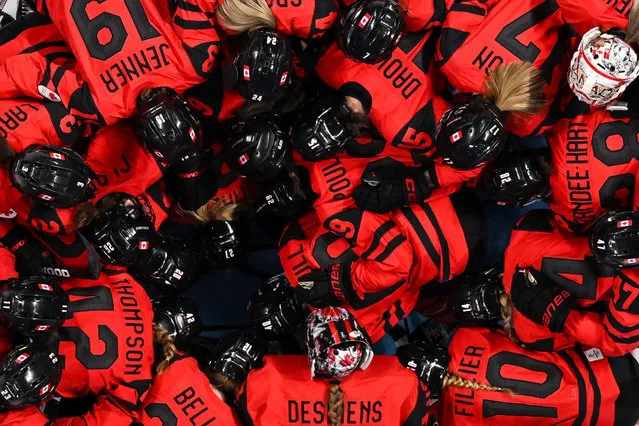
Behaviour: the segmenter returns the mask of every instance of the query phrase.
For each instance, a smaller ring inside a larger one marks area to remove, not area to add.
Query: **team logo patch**
[[[61,160],[65,160],[66,158],[63,154],[51,152],[49,156],[55,159]]]
[[[31,356],[27,353],[25,353],[16,358],[15,362],[18,364],[21,364]]]
[[[44,85],[40,85],[39,84],[38,89],[39,94],[51,101],[56,102],[61,102],[61,99],[59,95],[45,86]]]
[[[627,227],[632,226],[632,220],[624,220],[617,223],[617,228],[623,228]]]
[[[149,243],[146,241],[141,241],[140,243],[139,241],[138,249],[141,250],[147,250],[149,246]]]
[[[458,132],[453,133],[450,137],[451,144],[456,142],[460,139],[462,138],[463,134],[461,130],[456,131]]]
[[[44,325],[40,325],[42,326],[36,326],[34,330],[37,331],[45,331],[49,329],[51,327]]]
[[[371,18],[371,15],[367,13],[361,18],[361,19],[358,25],[361,28],[365,28]]]
[[[37,197],[45,201],[51,201],[55,198],[48,195],[44,194],[41,194]]]
[[[250,159],[250,157],[246,153],[244,154],[238,158],[238,164],[243,165],[245,165]]]
[[[53,291],[52,287],[51,286],[47,284],[41,284],[43,283],[39,284],[38,283],[38,287],[42,290],[47,291]]]
[[[288,72],[284,72],[282,75],[280,82],[280,86],[285,84],[287,80],[288,76]]]
[[[48,392],[50,388],[50,384],[46,384],[45,386],[40,389],[39,394],[41,396]]]
[[[189,135],[193,142],[196,138],[196,134],[193,128],[190,128],[189,131]]]
[[[244,65],[243,68],[243,76],[244,80],[249,81],[250,81],[250,69],[248,65]]]
[[[639,262],[639,258],[629,258],[631,259],[626,259],[624,260],[624,264],[629,265],[633,265],[638,263]]]

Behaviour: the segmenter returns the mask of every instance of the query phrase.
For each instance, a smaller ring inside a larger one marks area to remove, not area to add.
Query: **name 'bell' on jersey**
[[[550,179],[552,194],[549,204],[558,223],[574,232],[582,232],[590,226],[596,218],[608,210],[633,207],[639,169],[639,117],[636,112],[617,111],[613,112],[600,108],[584,112],[573,117],[563,119],[557,122],[547,135],[548,144],[551,150],[553,170]]]
[[[240,423],[232,409],[212,390],[212,386],[208,378],[198,367],[197,361],[193,358],[177,354],[166,372],[155,376],[150,390],[139,410],[138,423],[134,423],[135,426],[161,426],[169,424],[177,426],[207,425],[240,426]]]

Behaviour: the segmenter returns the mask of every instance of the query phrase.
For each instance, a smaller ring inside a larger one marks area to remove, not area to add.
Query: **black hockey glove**
[[[564,289],[556,289],[553,283],[539,271],[532,269],[526,269],[516,272],[512,279],[511,298],[516,309],[533,322],[548,328],[551,332],[561,332],[568,315],[576,303],[576,299],[571,293]]]
[[[410,344],[402,346],[397,349],[397,356],[399,361],[404,367],[414,371],[422,382],[426,384],[430,392],[432,398],[438,398],[441,392],[443,381],[447,372],[449,361],[449,356],[446,349],[441,346],[433,346],[417,343],[410,343]]]
[[[299,284],[295,289],[295,297],[301,303],[309,304],[316,307],[339,306],[345,300],[344,289],[345,284],[350,282],[350,263],[345,264],[336,264],[331,266],[329,270],[317,270],[299,278]]]
[[[415,203],[423,203],[430,195],[430,189],[421,168],[415,167],[409,167],[399,164],[379,166],[366,171],[362,177],[362,184],[354,190],[353,197],[358,207],[362,209],[376,213],[386,213],[400,207]]]

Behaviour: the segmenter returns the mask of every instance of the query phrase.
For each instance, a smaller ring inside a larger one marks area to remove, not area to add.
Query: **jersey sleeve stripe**
[[[377,256],[374,260],[378,262],[382,262],[386,260],[393,252],[397,248],[404,242],[406,241],[406,237],[402,234],[398,235],[389,242],[383,252]]]
[[[409,222],[413,228],[432,261],[437,266],[441,265],[441,260],[439,255],[437,251],[433,245],[424,228],[417,217],[413,211],[408,208],[402,208],[402,212]]]
[[[565,352],[557,352],[566,362],[569,367],[573,372],[577,380],[579,396],[578,416],[573,425],[582,425],[586,417],[587,406],[586,405],[588,401],[586,389],[585,385],[585,381],[572,358]]]
[[[391,220],[387,220],[389,221],[385,222],[375,230],[373,238],[371,243],[368,249],[361,254],[361,257],[366,259],[377,249],[381,241],[381,238],[388,233],[391,229],[395,227],[395,223]]]
[[[431,222],[433,226],[438,237],[441,249],[441,255],[442,259],[441,268],[441,272],[442,280],[446,281],[450,280],[451,276],[450,269],[450,255],[448,243],[441,227],[439,223],[435,214],[430,206],[425,204],[421,206],[428,218]]]
[[[590,363],[587,359],[585,355],[582,351],[577,350],[578,355],[582,362],[585,366],[588,372],[588,380],[592,388],[593,392],[593,408],[592,415],[590,421],[590,426],[596,426],[599,416],[599,412],[601,404],[601,391],[599,386],[595,375],[593,370],[590,365]]]
[[[450,7],[450,12],[462,12],[474,14],[474,15],[485,16],[486,13],[484,9],[478,6],[475,6],[467,4],[459,3],[457,3]]]
[[[174,16],[174,23],[178,26],[186,30],[195,30],[214,29],[214,25],[209,21],[202,21],[186,20],[179,16]]]

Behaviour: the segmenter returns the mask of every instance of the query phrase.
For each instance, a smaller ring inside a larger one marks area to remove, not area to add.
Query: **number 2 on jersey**
[[[116,0],[73,0],[70,12],[92,58],[105,61],[121,51],[128,37],[128,33],[120,16],[105,11],[90,19],[87,7],[90,3],[100,4]],[[143,41],[158,37],[160,33],[151,25],[140,0],[119,0],[123,1],[136,27],[138,34]]]

